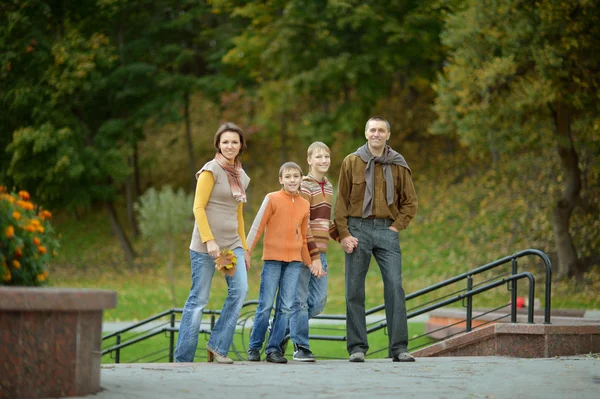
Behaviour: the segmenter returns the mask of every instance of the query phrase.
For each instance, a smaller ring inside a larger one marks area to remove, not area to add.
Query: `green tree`
[[[167,252],[168,266],[168,274],[171,287],[173,306],[177,306],[175,290],[175,281],[173,272],[175,255],[175,243],[178,236],[183,233],[189,233],[192,228],[192,216],[190,212],[193,200],[192,196],[180,189],[176,192],[169,186],[163,186],[160,191],[150,188],[139,198],[139,202],[134,205],[138,214],[140,229],[143,237],[151,242],[154,247],[160,252]]]
[[[361,127],[380,101],[392,95],[401,86],[410,86],[414,77],[433,78],[440,65],[442,57],[438,34],[441,29],[441,1],[388,1],[378,0],[365,2],[356,0],[334,1],[271,0],[264,2],[242,2],[234,0],[222,0],[213,2],[233,15],[247,20],[248,28],[232,40],[235,45],[224,57],[224,62],[236,66],[254,81],[256,92],[263,102],[259,116],[272,136],[277,133],[282,150],[286,151],[286,142],[291,142],[285,131],[295,132],[307,141],[317,139],[332,143],[336,133],[343,132],[349,148],[355,148],[356,142],[364,139]]]
[[[556,201],[552,217],[553,231],[558,259],[558,275],[581,275],[587,263],[579,259],[569,226],[571,216],[576,206],[593,213],[582,192],[582,174],[581,153],[592,146],[592,153],[597,155],[600,149],[598,138],[600,69],[600,54],[596,51],[600,36],[600,10],[595,2],[586,0],[550,0],[539,2],[519,0],[466,0],[447,15],[441,42],[450,49],[447,64],[437,83],[438,96],[434,107],[440,119],[431,127],[434,133],[455,134],[476,152],[489,152],[496,158],[497,154],[536,151],[542,147],[555,146],[565,187]]]

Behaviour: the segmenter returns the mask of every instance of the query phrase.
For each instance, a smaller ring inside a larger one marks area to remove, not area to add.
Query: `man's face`
[[[280,183],[285,191],[289,193],[297,193],[299,189],[302,177],[300,172],[296,169],[283,169],[282,175],[279,179]]]
[[[390,136],[390,132],[388,131],[386,121],[374,120],[369,122],[365,134],[365,136],[368,142],[370,149],[377,150],[383,149],[385,147],[386,143]]]

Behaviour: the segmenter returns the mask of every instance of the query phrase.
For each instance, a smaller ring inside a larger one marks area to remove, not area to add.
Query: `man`
[[[389,337],[389,354],[394,361],[411,362],[416,360],[407,352],[408,334],[405,295],[402,285],[402,261],[398,232],[407,228],[417,211],[417,198],[411,177],[411,171],[403,157],[386,144],[391,134],[389,122],[383,118],[375,116],[367,121],[365,131],[367,143],[345,158],[342,164],[338,184],[338,195],[335,208],[335,220],[343,248],[346,252],[345,266],[347,328],[347,348],[351,362],[363,362],[368,348],[365,309],[365,280],[372,254],[377,262],[381,271],[384,285],[384,299]]]

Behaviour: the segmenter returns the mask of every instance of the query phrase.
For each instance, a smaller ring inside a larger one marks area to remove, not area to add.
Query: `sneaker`
[[[313,353],[307,348],[301,347],[303,346],[294,345],[294,347],[293,360],[303,362],[315,362],[315,359]]]
[[[351,362],[364,362],[364,353],[360,352],[355,352],[350,355],[349,360]]]
[[[259,350],[255,349],[248,349],[247,354],[247,360],[250,361],[259,362],[260,360],[260,354]]]
[[[415,362],[415,358],[409,353],[408,352],[404,352],[393,356],[393,362]]]
[[[266,360],[267,362],[284,364],[288,362],[288,360],[279,352],[274,351],[268,354],[267,353]]]

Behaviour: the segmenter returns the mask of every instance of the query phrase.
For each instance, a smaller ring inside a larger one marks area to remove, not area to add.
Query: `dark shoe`
[[[360,352],[355,352],[350,355],[349,360],[351,362],[364,362],[364,353]]]
[[[260,360],[260,354],[259,350],[255,349],[248,349],[247,354],[247,360],[250,361],[259,362]]]
[[[404,352],[397,355],[393,356],[393,362],[415,362],[415,358],[407,352]]]
[[[267,353],[266,360],[268,362],[275,363],[279,363],[283,364],[288,362],[288,360],[279,352],[272,352],[268,354]]]
[[[307,348],[301,347],[303,346],[294,345],[294,347],[293,360],[303,362],[315,362],[315,359],[313,353]]]
[[[284,338],[280,345],[281,352],[284,356],[285,355],[290,338],[289,335],[285,337]]]

